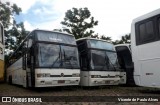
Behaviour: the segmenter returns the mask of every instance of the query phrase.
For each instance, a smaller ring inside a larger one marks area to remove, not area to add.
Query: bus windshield
[[[96,50],[91,50],[91,68],[94,70],[103,71],[107,70],[105,71],[110,71],[115,70],[116,67],[117,69],[118,65],[117,56],[115,52],[102,51]]]
[[[55,68],[59,68],[74,69],[78,69],[79,67],[78,51],[76,47],[66,46],[62,45],[52,44],[38,43],[38,55],[39,67]]]
[[[116,52],[114,48],[113,44],[105,42],[105,41],[91,39],[89,40],[88,41],[88,47],[91,48],[91,66],[92,70],[104,71],[105,70],[109,71],[116,70],[117,67],[118,69],[119,64],[118,66],[118,62]]]

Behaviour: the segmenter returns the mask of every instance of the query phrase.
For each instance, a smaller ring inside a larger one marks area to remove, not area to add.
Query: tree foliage
[[[92,18],[91,15],[91,14],[89,10],[87,9],[89,8],[82,8],[76,9],[78,8],[72,8],[72,9],[67,11],[65,15],[64,21],[61,22],[62,25],[66,26],[63,30],[69,33],[74,35],[77,40],[79,38],[91,36],[94,32],[94,31],[90,29],[92,28],[97,25],[98,25],[98,21],[95,21],[93,16]]]
[[[17,47],[22,41],[27,34],[27,33],[24,27],[23,22],[19,23],[16,22],[15,17],[17,15],[19,15],[22,10],[15,4],[11,4],[10,2],[1,2],[0,0],[0,20],[2,23],[4,27],[5,31],[4,30],[5,34],[5,45],[6,49],[11,50],[15,50]]]
[[[105,40],[109,42],[113,41],[112,40],[111,37],[107,37],[103,35],[99,38]]]
[[[91,35],[91,38],[95,38],[105,40],[108,42],[111,42],[112,41],[111,37],[108,37],[104,35],[99,35],[98,33],[94,35]]]
[[[131,33],[127,34],[121,37],[121,39],[119,40],[112,41],[112,43],[116,45],[117,44],[123,44],[127,43],[130,44],[131,42],[131,34],[129,34]]]
[[[9,26],[17,24],[16,23],[16,22],[14,18],[15,15],[19,15],[22,10],[21,11],[21,7],[20,9],[16,4],[12,4],[11,6],[10,2],[8,2],[2,3],[0,0],[0,15],[1,13],[0,17],[0,21],[3,23],[4,27],[5,28],[9,28]]]
[[[6,49],[13,50],[17,49],[17,48],[20,44],[22,41],[26,36],[29,32],[28,32],[25,30],[23,22],[22,22],[18,24],[17,24],[10,29],[6,31],[6,35],[7,37],[5,42],[6,48]]]

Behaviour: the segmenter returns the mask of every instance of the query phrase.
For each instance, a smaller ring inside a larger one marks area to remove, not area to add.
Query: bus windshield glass
[[[39,53],[38,55],[39,67],[56,68],[62,68],[71,69],[75,69],[79,68],[78,50],[76,47],[74,47],[61,45],[49,44],[42,43],[38,43],[38,53]]]
[[[92,70],[105,71],[113,71],[111,70],[115,71],[115,70],[118,66],[117,56],[115,52],[101,51],[102,50],[97,51],[99,50],[91,50],[91,66]]]
[[[119,67],[117,57],[113,44],[108,43],[104,41],[96,40],[90,40],[88,41],[88,45],[91,49],[90,52],[91,50],[91,66],[92,70],[103,71],[110,71],[115,70],[117,70],[115,69]],[[95,49],[92,49],[93,47]]]
[[[52,42],[63,43],[72,45],[76,45],[75,39],[74,36],[66,34],[56,32],[46,31],[36,30],[35,33],[35,38],[37,41],[41,41]]]

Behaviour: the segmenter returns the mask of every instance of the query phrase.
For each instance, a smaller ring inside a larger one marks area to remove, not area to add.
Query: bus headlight
[[[91,75],[91,78],[101,78],[101,75]]]
[[[74,73],[73,72],[72,77],[79,77],[80,76],[79,73]]]
[[[50,73],[40,73],[36,75],[38,76],[36,77],[50,77]]]

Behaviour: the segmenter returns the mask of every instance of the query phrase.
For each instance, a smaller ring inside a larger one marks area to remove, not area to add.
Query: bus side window
[[[160,17],[158,20],[158,31],[160,37]]]
[[[23,64],[22,62],[23,66],[23,70],[26,70],[26,54],[24,54],[22,60],[23,58]]]
[[[27,67],[30,68],[31,64],[31,60],[30,49],[29,50],[27,54]]]
[[[0,42],[3,43],[3,27],[1,25],[0,30]]]
[[[136,24],[136,45],[140,45],[153,42],[157,40],[158,40],[158,36],[156,34],[156,29],[155,25],[154,18],[150,19],[148,19],[141,21],[137,23]]]
[[[27,48],[28,46],[27,59],[27,67],[30,68],[31,64],[31,53],[32,41],[32,34],[28,40],[28,44]]]

